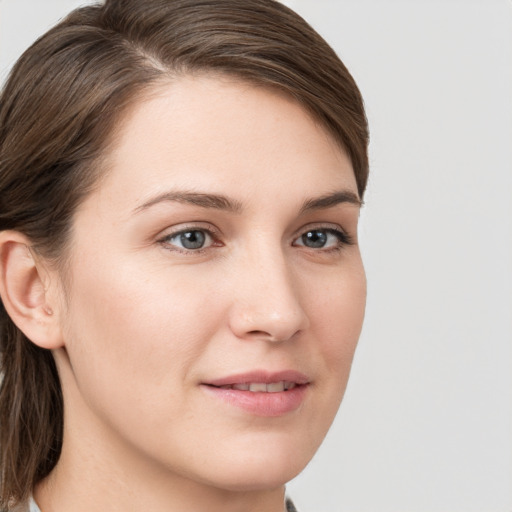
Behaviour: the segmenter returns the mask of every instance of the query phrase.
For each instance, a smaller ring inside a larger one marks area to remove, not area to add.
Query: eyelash
[[[350,235],[343,230],[339,228],[320,226],[309,227],[309,228],[302,232],[303,233],[294,239],[294,246],[300,246],[315,251],[325,253],[338,252],[349,246],[354,245],[354,240]],[[322,232],[336,237],[338,242],[334,247],[326,248],[313,248],[306,246],[303,244],[296,244],[296,240],[303,240],[303,237],[312,232]]]
[[[200,226],[189,226],[167,234],[157,241],[168,250],[175,251],[186,255],[201,254],[213,247],[219,247],[223,245],[219,240],[219,231]],[[341,251],[344,247],[354,245],[354,239],[347,233],[338,227],[314,226],[302,231],[299,235],[294,238],[292,245],[302,247],[318,253],[328,253]],[[180,247],[169,242],[171,240],[183,235],[194,232],[206,234],[211,240],[211,244],[206,247],[200,247],[195,249]],[[303,237],[315,231],[335,236],[339,242],[335,246],[324,249],[323,247],[317,248],[308,247],[303,243],[297,243],[298,239],[304,241]]]

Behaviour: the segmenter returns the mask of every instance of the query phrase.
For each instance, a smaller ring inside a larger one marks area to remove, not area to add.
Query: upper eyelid
[[[296,238],[302,235],[306,232],[313,230],[329,230],[341,233],[349,237],[349,232],[345,229],[339,224],[328,222],[314,222],[301,227],[296,231],[292,238]]]
[[[220,235],[220,230],[208,223],[201,222],[198,224],[190,224],[184,223],[173,227],[169,227],[161,231],[157,236],[158,239],[163,239],[175,236],[190,231],[203,231],[209,234],[213,237],[216,237]]]

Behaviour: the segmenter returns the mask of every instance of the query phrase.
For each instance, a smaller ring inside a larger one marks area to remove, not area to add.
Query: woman
[[[0,267],[2,379],[0,398],[1,508],[49,512],[93,510],[283,511],[294,506],[284,500],[284,484],[301,471],[316,451],[335,415],[344,392],[364,313],[365,279],[357,242],[357,222],[368,173],[366,120],[362,100],[352,77],[327,44],[297,15],[274,0],[120,0],[78,9],[34,44],[18,61],[3,91],[0,108]]]

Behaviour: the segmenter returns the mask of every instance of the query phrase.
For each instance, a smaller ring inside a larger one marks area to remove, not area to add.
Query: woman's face
[[[56,353],[64,388],[68,442],[96,447],[108,461],[124,460],[124,470],[142,461],[147,469],[226,489],[262,489],[280,485],[298,473],[309,461],[329,428],[343,395],[364,314],[365,277],[357,241],[359,208],[356,184],[351,163],[328,133],[294,101],[267,89],[223,78],[182,78],[158,90],[130,112],[109,155],[107,176],[76,212],[61,324],[64,348]]]

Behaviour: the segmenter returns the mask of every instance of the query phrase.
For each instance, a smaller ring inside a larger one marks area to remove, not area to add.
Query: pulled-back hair
[[[101,162],[123,113],[149,89],[165,79],[208,72],[226,74],[260,85],[278,89],[296,100],[327,129],[351,159],[360,196],[364,194],[368,173],[368,129],[361,96],[353,78],[326,42],[299,16],[275,0],[107,0],[104,5],[87,6],[76,10],[32,45],[17,62],[0,95],[0,230],[15,230],[27,236],[33,249],[58,267],[64,264],[74,211],[97,183],[102,171]],[[0,509],[5,510],[11,505],[26,499],[36,483],[49,474],[59,459],[63,432],[63,403],[58,374],[52,354],[30,342],[11,320],[0,302],[0,354],[1,358],[0,411]]]

